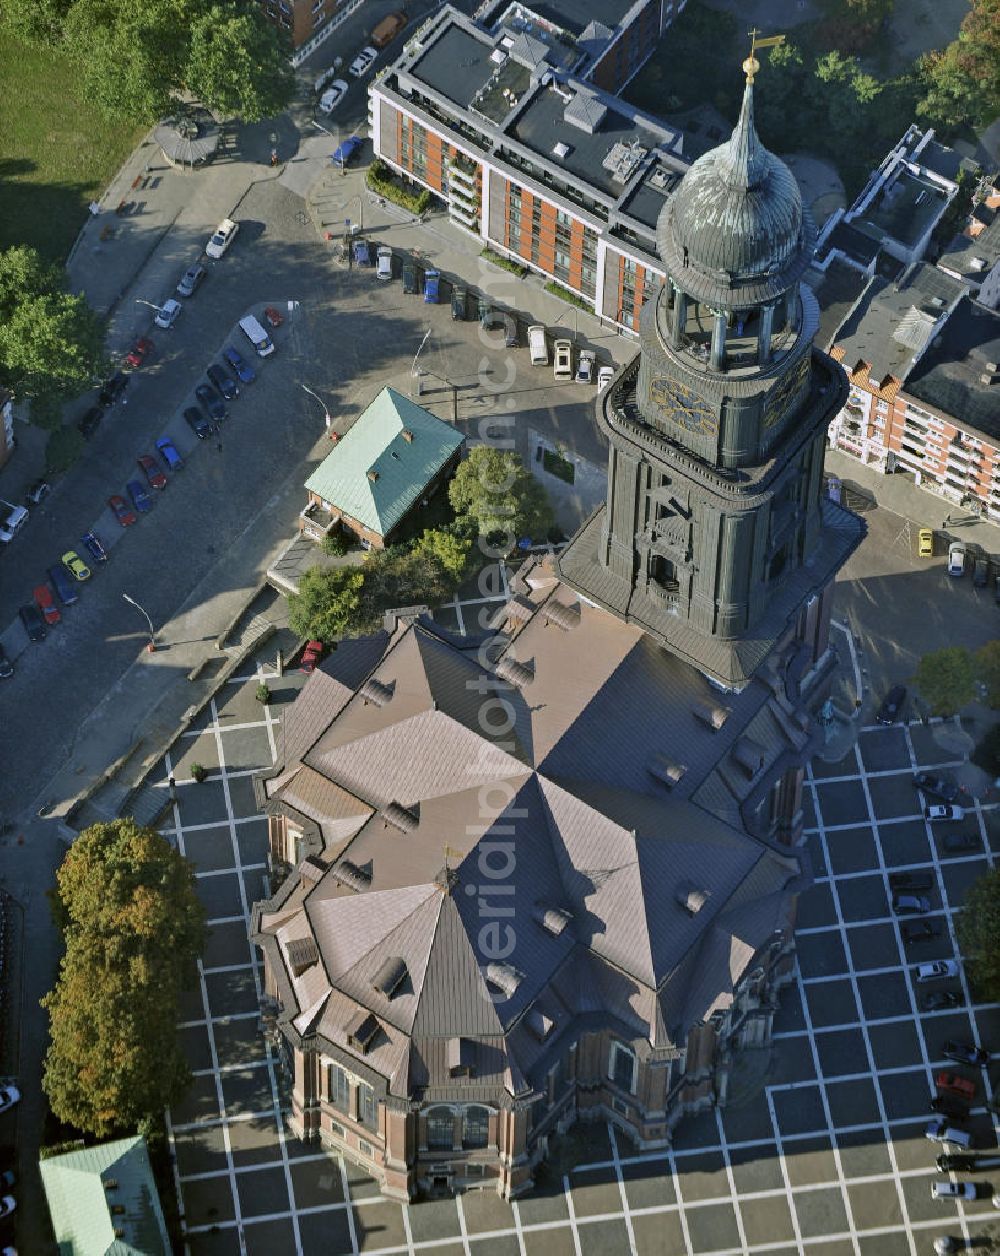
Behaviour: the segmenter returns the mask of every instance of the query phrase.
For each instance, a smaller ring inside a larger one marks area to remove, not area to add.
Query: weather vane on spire
[[[755,75],[760,70],[760,64],[755,55],[757,49],[761,48],[779,46],[785,42],[785,34],[764,38],[759,38],[759,31],[754,28],[748,33],[751,39],[751,48],[749,57],[741,64],[746,75],[748,84],[753,84]]]

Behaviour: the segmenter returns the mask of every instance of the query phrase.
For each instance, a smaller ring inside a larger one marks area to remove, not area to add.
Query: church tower
[[[699,157],[662,211],[657,230],[658,249],[668,277],[662,291],[642,311],[640,352],[600,397],[598,420],[610,442],[607,503],[581,530],[561,556],[560,575],[585,597],[646,630],[664,646],[728,689],[740,689],[818,598],[865,533],[861,521],[826,498],[822,476],[827,425],[846,400],[847,383],[841,368],[813,345],[819,310],[811,290],[800,281],[812,258],[817,231],[791,173],[759,140],[753,120],[753,79],[760,66],[752,56],[743,64],[747,79],[740,117],[729,141]],[[815,643],[814,656],[826,649],[825,623]]]

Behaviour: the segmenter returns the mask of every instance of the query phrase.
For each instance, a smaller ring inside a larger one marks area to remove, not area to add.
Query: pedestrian
[[[217,450],[220,452],[224,451],[223,450],[223,444],[220,440],[216,446]]]

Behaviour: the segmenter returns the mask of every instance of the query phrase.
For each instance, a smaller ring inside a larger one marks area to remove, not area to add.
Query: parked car
[[[31,642],[40,642],[46,638],[45,622],[36,605],[33,603],[20,606],[18,613],[28,637]]]
[[[898,893],[893,895],[892,906],[893,912],[898,915],[913,914],[925,914],[931,911],[931,903],[927,897]]]
[[[183,297],[192,297],[205,278],[207,273],[205,267],[200,264],[195,264],[186,271],[177,285],[176,291]]]
[[[892,889],[899,891],[918,892],[931,890],[936,882],[931,872],[903,872],[889,874],[889,884]]]
[[[136,512],[147,513],[152,509],[152,500],[142,483],[138,480],[129,480],[125,486]]]
[[[2,645],[0,645],[0,679],[4,679],[11,678],[14,674],[14,668],[4,651]]]
[[[137,464],[144,474],[149,486],[157,490],[163,490],[167,485],[167,479],[156,460],[151,455],[145,454],[137,457]]]
[[[23,506],[13,506],[9,503],[3,502],[4,507],[10,507],[9,511],[5,509],[0,516],[0,542],[6,544],[11,542],[27,521],[29,517],[29,510]]]
[[[946,1058],[975,1067],[985,1066],[990,1061],[990,1053],[986,1049],[967,1042],[948,1040],[942,1046],[942,1055]]]
[[[919,771],[913,778],[913,785],[929,796],[939,798],[942,802],[951,803],[958,798],[960,790],[958,785],[944,776]]]
[[[112,407],[125,391],[128,385],[129,377],[124,371],[118,371],[103,383],[99,396],[99,403],[105,408]]]
[[[393,276],[392,260],[393,256],[391,246],[383,245],[377,249],[376,276],[377,280],[384,282],[391,281]]]
[[[350,74],[356,78],[362,78],[371,68],[377,59],[378,53],[376,49],[369,45],[364,48],[353,60],[349,68]]]
[[[300,670],[305,673],[310,673],[315,670],[322,656],[323,648],[323,643],[318,640],[309,640],[305,647],[300,662]]]
[[[452,286],[450,301],[450,309],[452,321],[465,321],[467,310],[467,291],[465,287],[456,284]]]
[[[404,260],[402,267],[402,285],[404,294],[417,294],[420,289],[418,270],[415,264],[409,260]]]
[[[954,1123],[962,1124],[968,1121],[969,1113],[969,1105],[954,1095],[938,1093],[930,1100],[930,1107],[933,1112],[946,1116]]]
[[[945,835],[942,844],[945,851],[949,853],[964,853],[981,849],[981,839],[979,834],[975,832],[966,832],[964,833],[949,833]]]
[[[554,377],[555,381],[567,381],[573,379],[572,358],[572,345],[570,341],[565,339],[559,339],[554,342],[553,350],[554,354],[553,364]]]
[[[932,1183],[931,1195],[933,1199],[952,1199],[973,1200],[977,1199],[977,1185],[972,1182],[961,1182],[945,1181]]]
[[[46,573],[51,584],[55,589],[60,601],[66,606],[74,604],[79,598],[76,582],[61,563],[49,567]]]
[[[88,553],[95,562],[103,563],[107,561],[107,552],[101,540],[95,532],[91,531],[84,534],[80,541]]]
[[[210,257],[217,259],[221,258],[229,248],[239,230],[239,223],[226,218],[219,225],[206,246],[205,252]]]
[[[939,1091],[955,1095],[970,1103],[974,1100],[976,1091],[975,1082],[961,1075],[949,1070],[941,1070],[935,1077],[935,1085]]]
[[[123,527],[131,526],[137,522],[137,516],[129,507],[123,495],[114,494],[108,500],[108,505],[118,523]]]
[[[276,307],[269,306],[265,308],[264,313],[265,320],[271,328],[276,328],[281,326],[283,322],[283,317]]]
[[[929,558],[933,557],[934,551],[934,534],[932,529],[923,526],[918,533],[918,556],[924,558]]]
[[[940,927],[936,922],[922,921],[905,922],[901,927],[901,935],[905,943],[918,941],[929,940],[940,935]]]
[[[356,239],[353,244],[353,257],[355,265],[369,267],[372,263],[371,255],[367,241],[363,239]]]
[[[14,1196],[9,1194],[0,1197],[0,1221],[10,1216],[16,1210],[16,1201]]]
[[[964,543],[955,541],[949,546],[947,568],[948,575],[957,578],[963,576],[965,571],[966,557],[966,547]]]
[[[614,376],[615,372],[615,368],[607,363],[598,368],[597,377],[597,384],[598,390],[602,392],[607,388]]]
[[[942,1172],[955,1172],[976,1171],[978,1161],[976,1157],[957,1154],[941,1153],[936,1160],[936,1166]]]
[[[173,442],[167,436],[156,440],[156,448],[167,467],[173,472],[183,467],[184,461]]]
[[[580,383],[589,384],[593,382],[596,360],[596,355],[593,351],[584,349],[580,351],[576,375],[576,382]]]
[[[340,142],[331,157],[331,162],[334,167],[343,170],[349,165],[362,148],[362,140],[355,134]]]
[[[85,439],[89,439],[97,430],[101,422],[103,415],[101,407],[97,406],[92,406],[85,413],[77,423],[77,428],[80,433]]]
[[[518,344],[517,319],[507,311],[489,308],[482,320],[485,330],[502,332],[505,348],[516,348]]]
[[[61,615],[58,609],[50,586],[46,582],[36,586],[33,590],[33,599],[38,610],[47,625],[54,625],[60,621]]]
[[[434,269],[425,271],[424,280],[423,298],[425,303],[438,303],[439,299],[440,285],[440,272]]]
[[[900,719],[903,706],[905,702],[907,693],[906,688],[900,684],[892,688],[886,696],[876,714],[876,722],[881,725],[887,726],[896,722]]]
[[[377,49],[381,49],[388,45],[405,26],[407,22],[407,14],[402,11],[397,11],[386,16],[375,26],[371,34],[372,45]]]
[[[125,358],[126,364],[137,369],[142,366],[146,358],[152,351],[155,343],[148,337],[141,336],[137,338]]]
[[[235,399],[239,394],[239,388],[236,382],[223,367],[214,363],[207,368],[206,373],[210,381],[222,396],[229,400]]]
[[[199,439],[205,439],[212,434],[212,425],[202,412],[198,408],[190,407],[184,410],[184,418]]]
[[[182,309],[179,302],[174,298],[168,298],[157,310],[154,319],[154,323],[161,328],[168,329],[172,327]]]
[[[256,379],[256,372],[250,363],[243,358],[235,348],[230,346],[223,349],[222,356],[235,372],[241,383],[248,384],[253,383]]]
[[[38,479],[31,484],[26,495],[26,506],[39,505],[49,494],[52,487],[43,479]]]
[[[71,549],[63,554],[61,560],[67,570],[75,580],[82,582],[90,578],[91,572],[78,553]]]
[[[938,1142],[951,1144],[967,1150],[971,1148],[971,1135],[966,1131],[957,1129],[949,1125],[945,1119],[939,1117],[929,1122],[925,1129],[925,1137],[930,1140]]]
[[[21,1096],[19,1089],[14,1085],[8,1085],[0,1088],[0,1113],[6,1111],[15,1105],[20,1100]]]
[[[985,556],[980,555],[975,558],[973,573],[973,585],[977,588],[984,588],[988,585],[989,569],[989,561]]]
[[[935,960],[918,965],[916,972],[916,981],[921,983],[959,976],[959,964],[953,960]]]
[[[958,821],[964,819],[964,809],[954,804],[935,804],[925,808],[925,818],[930,821]]]
[[[196,398],[213,420],[220,421],[227,417],[227,409],[223,398],[207,384],[199,384],[195,389]]]
[[[921,1009],[927,1011],[934,1011],[954,1008],[960,1006],[963,1001],[961,995],[954,991],[934,991],[923,996],[921,1000]]]
[[[330,114],[340,104],[348,90],[348,83],[341,79],[336,79],[323,93],[318,103],[318,110],[325,114]]]

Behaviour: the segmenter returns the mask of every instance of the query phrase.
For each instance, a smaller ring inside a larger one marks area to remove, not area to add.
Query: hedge
[[[374,160],[369,168],[366,177],[367,186],[380,195],[415,214],[420,215],[427,211],[432,203],[432,195],[429,190],[412,191],[396,180],[389,167],[379,160]]]

